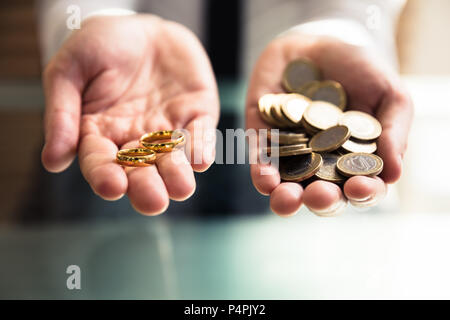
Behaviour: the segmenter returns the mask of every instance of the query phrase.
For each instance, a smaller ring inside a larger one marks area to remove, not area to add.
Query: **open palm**
[[[246,127],[258,129],[268,127],[260,118],[257,104],[259,97],[266,93],[283,92],[281,85],[282,72],[290,61],[300,57],[308,57],[322,70],[324,78],[339,81],[347,91],[349,109],[361,110],[376,116],[383,126],[383,132],[378,141],[378,154],[384,159],[384,168],[380,178],[356,176],[347,180],[343,188],[345,196],[337,185],[324,181],[317,181],[307,186],[305,190],[297,183],[285,182],[281,183],[278,171],[273,168],[265,168],[265,174],[261,176],[261,164],[251,166],[251,173],[253,182],[258,191],[270,196],[272,210],[279,214],[284,215],[295,213],[303,203],[313,211],[330,211],[347,198],[356,205],[374,204],[385,192],[387,183],[392,183],[400,178],[403,155],[406,149],[407,138],[412,118],[412,104],[395,74],[371,53],[364,49],[346,44],[334,39],[300,34],[294,34],[274,40],[261,55],[254,68],[247,96],[246,117]]]
[[[78,151],[80,166],[83,174],[95,193],[105,199],[116,200],[127,192],[133,206],[142,213],[153,214],[163,212],[169,204],[169,199],[184,200],[196,190],[193,170],[205,171],[214,159],[214,142],[204,142],[203,132],[216,126],[219,113],[219,104],[216,84],[209,61],[201,45],[192,33],[180,25],[149,15],[135,15],[124,17],[96,17],[87,20],[79,31],[72,34],[49,64],[44,73],[44,83],[46,98],[45,131],[45,144],[42,154],[43,165],[50,171],[58,172],[67,168]],[[155,166],[124,169],[113,161],[118,148],[137,147],[139,137],[146,132],[182,128],[189,130],[191,139],[187,144],[186,153],[179,151],[159,157]],[[201,154],[201,162],[192,165],[188,161],[193,153]]]

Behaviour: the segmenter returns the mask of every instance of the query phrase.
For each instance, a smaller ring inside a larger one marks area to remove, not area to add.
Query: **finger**
[[[127,172],[129,183],[128,192],[128,196],[132,205],[135,209],[137,211],[145,215],[156,215],[165,211],[169,205],[169,197],[164,183],[155,165],[150,165],[152,166],[135,168]]]
[[[169,205],[169,198],[167,190],[163,180],[161,177],[155,164],[145,167],[124,167],[128,178],[128,195],[131,204],[135,210],[145,215],[156,215],[165,211]],[[140,146],[139,140],[132,140],[121,146],[121,149],[135,148]],[[161,155],[162,154],[157,154],[157,160]]]
[[[278,167],[270,164],[271,163],[263,163],[259,162],[254,164],[251,162],[250,170],[252,181],[257,191],[264,195],[268,195],[279,185],[281,180]],[[249,137],[248,141],[249,153],[249,157],[250,161],[261,160],[261,151],[264,146],[260,145],[260,138],[259,134],[263,134],[259,131],[262,129],[267,129],[267,125],[263,121],[259,115],[258,109],[249,105],[247,109],[246,119],[247,123],[247,130],[255,130],[256,136],[256,140]]]
[[[271,164],[254,164],[250,166],[250,169],[252,181],[255,187],[261,194],[266,195],[271,194],[274,189],[279,185],[281,180],[280,175],[278,169],[274,166],[269,165]]]
[[[352,205],[362,207],[373,206],[377,204],[380,200],[384,198],[387,190],[386,185],[382,179],[378,177],[373,177],[355,176],[348,179],[344,185],[344,193]]]
[[[378,138],[378,149],[377,153],[381,156],[384,162],[384,166],[383,171],[380,175],[386,183],[393,183],[400,178],[402,170],[402,160],[407,147],[407,142],[413,114],[413,107],[410,98],[405,94],[395,93],[386,99],[380,107],[377,113],[377,117],[381,122],[383,129],[382,135]]]
[[[186,155],[194,171],[202,172],[208,169],[215,159],[215,149],[216,137],[215,132],[216,122],[214,117],[207,115],[203,115],[196,118],[187,124],[186,129],[188,133],[185,150]]]
[[[274,189],[270,195],[270,205],[272,210],[276,213],[281,216],[290,216],[295,214],[299,209],[302,203],[302,199],[303,189],[298,183],[286,182],[280,184]]]
[[[156,162],[158,171],[166,187],[170,199],[182,201],[190,197],[194,193],[196,185],[194,174],[191,166],[182,150],[175,150],[175,151],[161,155]]]
[[[342,209],[345,208],[346,202],[347,202],[340,188],[335,184],[330,182],[324,181],[315,181],[307,186],[303,194],[303,201],[306,206],[313,212],[319,215],[327,216],[331,215],[335,215],[341,212]]]
[[[127,190],[128,182],[127,177],[122,167],[114,161],[118,148],[113,142],[105,137],[90,134],[83,137],[80,143],[79,154],[79,161],[82,174],[88,182],[95,193],[106,200],[116,200],[122,197]]]
[[[60,68],[51,63],[44,73],[43,78],[46,106],[44,119],[45,142],[41,156],[42,162],[45,168],[51,172],[60,172],[67,168],[73,160],[76,154],[77,147],[79,136],[79,127],[81,108],[81,93],[82,89],[81,78],[73,71],[74,67],[65,69]]]

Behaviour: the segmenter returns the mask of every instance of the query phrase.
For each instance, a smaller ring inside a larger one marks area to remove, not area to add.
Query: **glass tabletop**
[[[297,216],[285,219],[263,211],[260,215],[204,219],[172,218],[164,215],[150,218],[142,217],[114,220],[100,220],[88,223],[50,224],[5,228],[0,231],[0,253],[1,257],[0,298],[115,299],[283,299],[314,298],[449,298],[450,277],[447,271],[450,265],[447,247],[450,239],[450,218],[445,215],[430,216],[419,214],[411,216],[373,210],[362,212],[349,209],[346,214],[334,219],[321,219],[302,209]],[[66,269],[72,265],[79,266],[81,290],[68,290]]]
[[[167,213],[156,217],[142,217],[132,209],[126,197],[116,202],[103,201],[93,194],[81,175],[76,161],[66,172],[56,175],[45,173],[42,168],[30,175],[30,188],[20,196],[21,208],[13,213],[18,224],[0,226],[0,298],[120,299],[211,299],[384,298],[450,298],[449,254],[450,232],[449,177],[447,171],[441,170],[436,174],[424,152],[425,145],[432,150],[437,168],[445,168],[449,148],[442,148],[449,135],[448,121],[450,114],[441,101],[447,101],[449,78],[428,79],[412,77],[407,81],[416,103],[416,118],[412,131],[403,177],[397,185],[391,188],[387,198],[377,207],[364,212],[349,206],[341,217],[330,219],[318,218],[303,207],[295,217],[281,218],[269,212],[269,199],[258,194],[251,184],[248,165],[222,166],[214,165],[207,172],[196,175],[197,190],[192,198],[184,202],[172,202]],[[222,116],[219,128],[242,127],[242,119],[231,106]],[[67,285],[72,274],[66,273],[69,266],[79,266],[81,289],[70,290]],[[237,95],[242,91],[229,89]]]

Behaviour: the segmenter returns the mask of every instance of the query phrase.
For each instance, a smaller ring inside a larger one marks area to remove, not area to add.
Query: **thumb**
[[[47,67],[43,74],[43,81],[46,104],[44,118],[45,143],[42,151],[41,158],[44,167],[51,172],[59,172],[65,170],[72,162],[76,154],[79,136],[79,128],[82,98],[81,99],[82,83],[82,79],[77,65],[71,62],[67,63],[62,62],[62,59],[57,56]]]

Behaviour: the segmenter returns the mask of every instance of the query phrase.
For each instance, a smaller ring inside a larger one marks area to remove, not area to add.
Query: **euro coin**
[[[310,86],[310,88],[305,91],[305,95],[309,97],[313,101],[315,100],[326,101],[331,103],[337,106],[342,110],[344,110],[346,106],[347,100],[346,94],[344,89],[341,84],[335,81],[331,80],[326,80]]]
[[[355,141],[351,139],[348,139],[341,147],[341,148],[348,152],[356,153],[360,152],[365,153],[374,153],[377,149],[377,145],[375,141],[371,142]]]
[[[273,94],[271,93],[263,95],[260,99],[259,97],[258,104],[259,114],[264,122],[270,125],[273,125],[272,120],[267,117],[266,112],[266,105],[272,103],[269,101],[271,101]]]
[[[264,113],[266,118],[269,123],[276,127],[280,127],[280,123],[276,121],[273,117],[271,112],[272,106],[275,102],[276,104],[277,97],[274,93],[269,99],[268,98],[264,106]]]
[[[295,92],[299,93],[303,92],[303,87],[308,83],[315,80],[320,80],[321,76],[320,71],[309,59],[302,58],[290,62],[286,67],[283,73],[282,80],[282,84],[284,88],[287,92]]]
[[[350,153],[340,157],[337,163],[337,168],[338,172],[345,176],[349,177],[356,176],[375,176],[381,173],[383,166],[383,160],[379,157],[377,155],[364,153]]]
[[[295,123],[294,123],[284,116],[281,109],[284,104],[286,104],[287,101],[291,99],[290,94],[278,94],[273,102],[270,111],[271,109],[271,114],[273,119],[277,122],[278,122],[280,128],[284,128],[291,127],[295,125]]]
[[[339,120],[339,124],[347,126],[349,128],[352,137],[361,140],[373,140],[379,137],[382,131],[382,127],[378,120],[373,117],[367,113],[359,111],[347,111],[342,114]]]
[[[311,126],[306,122],[304,118],[301,119],[300,123],[305,131],[308,135],[313,136],[317,133],[321,131],[320,130]]]
[[[342,110],[332,104],[328,102],[322,101],[312,101],[306,109],[303,115],[303,119],[307,122],[308,125],[319,130],[325,130],[331,127],[338,125],[339,120],[342,114]]]
[[[322,158],[319,154],[315,153],[311,153],[306,155],[293,156],[280,159],[280,175],[282,180],[286,181],[299,182],[307,179],[313,176],[320,168],[322,164]]]
[[[278,146],[272,147],[268,147],[263,149],[263,152],[269,156],[274,157],[272,156],[284,157],[296,155],[302,155],[307,154],[312,152],[311,148],[308,148],[306,144],[297,144],[295,145]]]
[[[349,139],[350,135],[350,131],[346,126],[342,126],[338,125],[325,130],[318,133],[312,137],[309,144],[314,152],[330,152],[336,150],[340,147]]]
[[[322,82],[321,81],[315,80],[313,81],[311,81],[302,86],[302,88],[301,92],[296,92],[301,94],[307,96],[308,91],[312,89],[313,87],[320,86],[318,85]]]
[[[270,129],[267,134],[268,135],[268,139],[272,141],[272,140],[277,139],[279,144],[282,145],[291,145],[296,144],[307,143],[309,140],[305,135],[304,133],[296,133],[285,131],[280,131],[276,133]]]
[[[321,155],[323,162],[320,168],[316,173],[315,176],[320,179],[327,181],[336,183],[340,183],[344,182],[346,178],[337,172],[336,165],[337,167],[337,162],[340,157],[339,155],[331,153],[325,153]]]
[[[312,153],[312,149],[307,147],[305,144],[305,147],[296,149],[281,151],[280,152],[279,157],[283,157],[299,155],[303,155],[310,154]]]
[[[258,104],[260,115],[263,121],[270,125],[274,126],[278,126],[277,125],[270,115],[270,113],[268,116],[268,109],[270,112],[270,108],[274,99],[276,99],[274,94],[265,94],[259,99]]]
[[[288,120],[294,124],[298,124],[302,118],[303,114],[305,110],[312,101],[308,98],[299,94],[289,94],[286,99],[282,101],[281,108],[282,113]]]
[[[293,124],[289,122],[288,121],[288,120],[282,116],[280,112],[279,105],[272,105],[270,109],[270,115],[272,119],[276,124],[276,127],[279,128],[287,128],[291,126]]]

